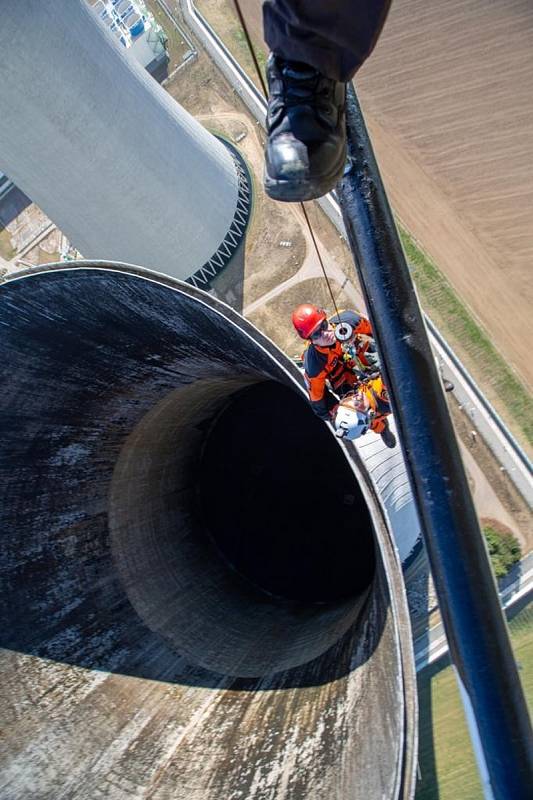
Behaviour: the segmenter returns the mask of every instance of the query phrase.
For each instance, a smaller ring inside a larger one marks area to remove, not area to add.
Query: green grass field
[[[406,230],[398,226],[402,242],[420,299],[422,307],[461,359],[492,403],[519,439],[524,438],[531,446],[533,442],[533,400],[527,390],[491,342],[489,336],[476,322],[468,309],[456,294],[445,277],[436,266],[419,248]]]
[[[418,684],[420,715],[419,740],[419,755],[420,779],[417,785],[416,800],[482,800],[483,796],[454,673],[450,666],[431,665],[418,674]],[[529,604],[510,621],[511,638],[525,694],[531,711],[533,707],[533,605]]]

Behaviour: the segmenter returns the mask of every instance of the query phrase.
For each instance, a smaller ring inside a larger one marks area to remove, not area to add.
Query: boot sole
[[[396,447],[397,441],[395,436],[391,431],[389,436],[386,439],[381,436],[383,442],[389,449],[393,449]]]
[[[327,194],[334,189],[343,174],[346,161],[346,149],[344,155],[339,167],[332,177],[324,178],[317,180],[304,181],[296,182],[292,180],[272,179],[265,168],[263,183],[266,194],[272,199],[281,202],[296,202],[314,200],[319,198]]]

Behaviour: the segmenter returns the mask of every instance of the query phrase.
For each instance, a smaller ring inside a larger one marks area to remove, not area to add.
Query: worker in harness
[[[267,130],[268,138],[265,156],[264,184],[266,193],[274,199],[282,201],[299,201],[315,199],[331,191],[342,175],[346,158],[345,101],[347,84],[372,52],[386,20],[391,0],[329,0],[321,3],[298,0],[263,0],[264,37],[271,51],[267,66],[268,89]]]
[[[315,414],[322,419],[328,421],[333,419],[338,403],[338,398],[353,393],[360,383],[366,372],[379,370],[379,362],[372,336],[372,328],[368,319],[352,310],[345,310],[329,318],[325,310],[312,304],[302,304],[292,312],[292,322],[299,336],[309,343],[303,357],[304,378],[308,389],[311,406]],[[385,424],[375,431],[381,433],[389,426]]]
[[[304,378],[308,389],[311,406],[315,414],[325,421],[335,421],[339,408],[339,398],[349,397],[352,405],[356,397],[360,416],[364,415],[366,427],[359,435],[369,429],[379,434],[387,446],[394,447],[396,443],[386,418],[390,411],[386,390],[379,374],[379,362],[372,336],[372,328],[368,319],[352,310],[345,310],[328,318],[326,310],[311,304],[302,304],[293,311],[292,322],[299,336],[309,343],[303,358]],[[362,395],[357,392],[364,383],[366,389]],[[366,376],[373,376],[373,382],[366,384]],[[345,419],[348,411],[343,410],[340,415]],[[346,426],[337,426],[337,430],[346,430]],[[346,438],[357,438],[354,434]]]

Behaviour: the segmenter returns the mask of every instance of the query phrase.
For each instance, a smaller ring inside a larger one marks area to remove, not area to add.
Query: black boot
[[[266,192],[271,198],[282,201],[299,201],[315,199],[331,191],[342,175],[346,158],[345,104],[346,84],[327,78],[312,67],[299,62],[285,61],[271,54],[267,66],[269,93],[267,124],[268,139],[265,157],[265,174],[264,183]]]
[[[384,429],[380,434],[383,442],[387,447],[393,449],[396,445],[396,438],[394,434],[387,423],[386,427]]]

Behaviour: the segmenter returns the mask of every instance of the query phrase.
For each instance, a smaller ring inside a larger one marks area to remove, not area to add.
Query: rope
[[[331,286],[318,246],[304,203],[302,201],[301,207],[308,226],[309,230],[315,249],[326,283],[337,317],[339,316],[339,312]]]
[[[246,39],[247,45],[255,67],[259,81],[261,85],[265,98],[268,99],[268,91],[258,62],[248,29],[240,7],[239,0],[234,0],[234,6]]]
[[[240,7],[239,0],[234,0],[234,6],[247,43],[248,48],[254,64],[265,98],[268,100],[268,91],[259,65],[246,23]],[[304,215],[319,263],[330,295],[335,312],[338,317],[339,311],[337,305],[319,248],[306,210],[303,202],[300,203]]]

